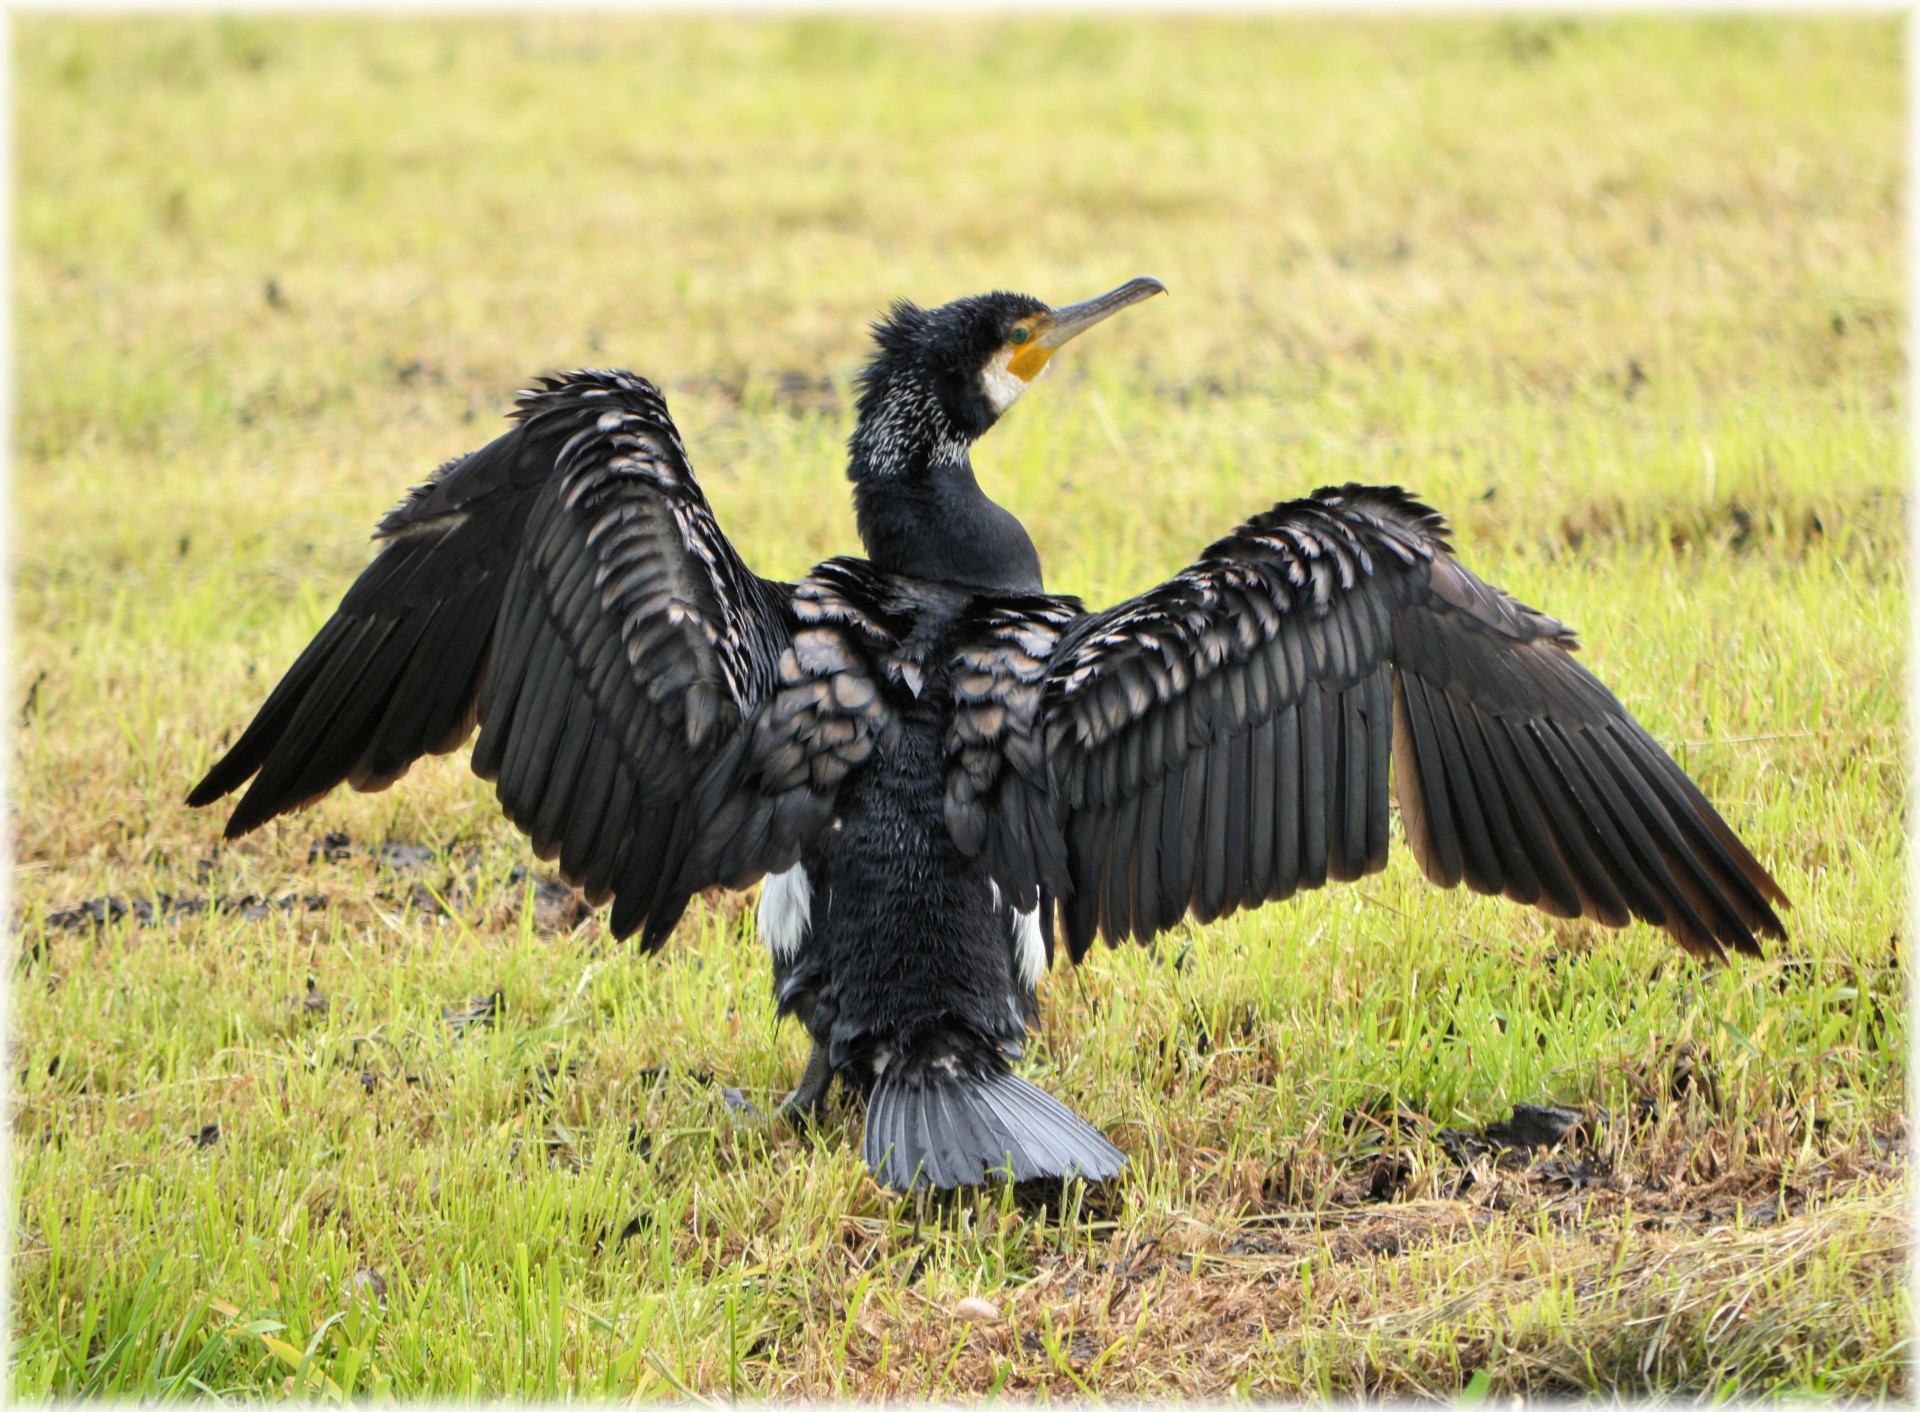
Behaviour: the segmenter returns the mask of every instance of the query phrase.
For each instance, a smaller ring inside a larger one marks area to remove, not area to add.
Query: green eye
[[[1031,336],[1030,330],[1021,326],[1014,326],[1009,335],[1009,341],[1016,345],[1025,343]]]

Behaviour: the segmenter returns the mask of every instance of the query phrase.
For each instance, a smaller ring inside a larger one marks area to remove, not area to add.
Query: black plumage
[[[200,806],[251,782],[227,825],[231,838],[344,783],[383,789],[423,753],[451,751],[479,724],[472,762],[537,851],[610,911],[613,931],[658,946],[701,888],[765,878],[760,911],[780,1008],[806,1025],[815,1048],[789,1109],[811,1108],[837,1075],[869,1096],[866,1160],[892,1186],[1117,1173],[1125,1158],[1101,1134],[1012,1072],[1059,926],[1076,962],[1098,936],[1146,939],[1189,916],[1204,921],[1385,866],[1392,791],[1415,856],[1430,879],[1617,926],[1638,917],[1706,958],[1782,935],[1783,893],[1681,770],[1576,658],[1568,629],[1476,578],[1455,559],[1441,517],[1397,488],[1331,487],[1254,516],[1169,581],[1099,614],[1045,590],[1037,553],[1018,520],[979,489],[968,451],[1070,337],[1161,287],[1139,279],[1097,300],[1056,310],[1023,295],[985,295],[930,310],[899,304],[878,325],[848,449],[864,559],[831,559],[792,585],[753,575],[715,524],[660,393],[643,378],[598,370],[548,378],[522,397],[509,433],[443,468],[380,523],[378,553],[233,747],[188,797]]]

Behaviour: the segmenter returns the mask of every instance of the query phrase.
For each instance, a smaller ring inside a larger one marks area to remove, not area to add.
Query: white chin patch
[[[764,880],[757,912],[757,930],[773,957],[784,961],[792,958],[800,949],[810,933],[811,885],[804,868],[797,864],[785,872],[768,875]]]
[[[982,373],[982,389],[996,415],[1002,414],[1031,384],[1009,370],[1012,349],[1003,347],[988,363]]]

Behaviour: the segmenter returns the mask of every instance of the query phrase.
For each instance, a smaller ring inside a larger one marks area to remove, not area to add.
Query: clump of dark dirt
[[[356,1299],[371,1299],[382,1309],[386,1308],[388,1287],[385,1277],[377,1268],[362,1266],[346,1282],[343,1289],[343,1299],[350,1303]]]
[[[1457,1166],[1457,1180],[1448,1181],[1421,1158],[1419,1141],[1391,1145],[1313,1180],[1304,1180],[1285,1162],[1248,1186],[1255,1221],[1316,1226],[1359,1219],[1363,1211],[1403,1213],[1419,1206],[1489,1213],[1540,1214],[1562,1227],[1600,1233],[1627,1216],[1639,1230],[1691,1230],[1770,1225],[1808,1211],[1861,1184],[1884,1184],[1902,1179],[1907,1165],[1905,1121],[1830,1144],[1826,1120],[1794,1111],[1773,1114],[1757,1135],[1754,1122],[1675,1127],[1662,1121],[1658,1106],[1642,1100],[1619,1118],[1602,1108],[1583,1112],[1549,1105],[1516,1105],[1512,1117],[1477,1130],[1429,1129],[1431,1142]],[[1809,1136],[1827,1151],[1824,1159],[1787,1177],[1779,1159],[1756,1160],[1756,1151],[1798,1151]]]
[[[160,922],[173,923],[212,912],[219,915],[237,915],[247,920],[262,920],[276,913],[322,911],[330,904],[327,894],[288,894],[271,898],[251,893],[236,897],[215,897],[160,892],[149,898],[105,895],[49,911],[43,919],[48,930],[59,931],[98,929],[119,921],[130,921],[142,927]]]
[[[1442,1129],[1435,1134],[1435,1139],[1447,1154],[1462,1165],[1469,1165],[1475,1157],[1504,1150],[1551,1148],[1566,1142],[1592,1139],[1592,1127],[1585,1115],[1574,1110],[1551,1105],[1515,1104],[1511,1119],[1489,1124],[1477,1132],[1459,1129]]]
[[[1025,1330],[1020,1333],[1020,1343],[1022,1350],[1030,1355],[1063,1358],[1077,1370],[1097,1358],[1102,1351],[1103,1345],[1090,1331],[1076,1330],[1066,1337],[1057,1339],[1055,1345],[1057,1353],[1050,1350],[1046,1338],[1036,1330]]]
[[[348,832],[338,831],[329,833],[310,844],[307,859],[309,867],[320,862],[345,862],[357,856],[370,856],[377,864],[398,871],[420,870],[452,857],[452,849],[423,844],[391,841],[364,847],[355,844]]]
[[[335,862],[344,861],[353,855],[353,847],[350,835],[343,831],[329,833],[310,844],[307,859],[309,867],[320,861]]]
[[[381,869],[402,874],[417,874],[436,867],[442,871],[437,883],[421,878],[403,887],[381,887],[374,896],[394,906],[408,908],[428,918],[470,913],[483,896],[480,849],[473,847],[449,847],[390,840],[377,845],[357,845],[346,832],[331,832],[309,845],[308,864],[339,863],[362,857],[370,859]],[[485,924],[504,924],[517,914],[521,892],[530,880],[533,884],[533,923],[540,933],[568,932],[589,918],[593,910],[579,891],[557,877],[541,876],[523,864],[515,864],[506,877],[504,886],[493,890],[494,916],[467,919]]]
[[[1889,1181],[1905,1168],[1904,1126],[1835,1143],[1816,1180],[1785,1182],[1779,1161],[1755,1161],[1758,1149],[1797,1150],[1807,1137],[1829,1146],[1829,1123],[1817,1114],[1777,1113],[1763,1142],[1747,1124],[1690,1124],[1669,1104],[1641,1097],[1619,1115],[1603,1108],[1575,1109],[1546,1104],[1516,1104],[1510,1117],[1476,1129],[1440,1128],[1431,1118],[1384,1098],[1347,1112],[1345,1153],[1251,1160],[1238,1177],[1253,1221],[1321,1226],[1440,1201],[1492,1212],[1544,1212],[1557,1222],[1586,1228],[1630,1209],[1640,1225],[1692,1228],[1765,1223],[1800,1213],[1831,1186],[1864,1180]],[[1713,1110],[1699,1100],[1706,1088],[1691,1081],[1682,1087],[1701,1117]]]
[[[522,888],[529,879],[534,880],[534,926],[538,931],[568,931],[592,915],[593,910],[580,891],[558,878],[539,877],[524,865],[515,865],[508,877],[508,885]]]
[[[653,1227],[652,1213],[642,1212],[628,1220],[617,1233],[609,1226],[591,1230],[591,1247],[594,1254],[599,1254],[610,1240],[617,1247],[630,1239],[646,1235]]]
[[[463,1034],[474,1028],[490,1024],[502,1011],[504,1003],[504,992],[497,988],[488,995],[471,998],[461,1006],[454,1007],[443,1012],[443,1018],[456,1033]]]
[[[1413,1174],[1413,1167],[1407,1161],[1384,1156],[1374,1160],[1367,1173],[1365,1199],[1371,1202],[1391,1201],[1403,1193]]]
[[[535,1065],[529,1076],[526,1096],[534,1102],[549,1102],[554,1099],[559,1082],[576,1076],[579,1071],[579,1062],[570,1058],[563,1061],[554,1060]]]
[[[1533,1165],[1528,1172],[1535,1181],[1547,1186],[1573,1191],[1589,1190],[1602,1184],[1612,1173],[1611,1165],[1597,1155],[1589,1153],[1581,1156],[1551,1157]]]

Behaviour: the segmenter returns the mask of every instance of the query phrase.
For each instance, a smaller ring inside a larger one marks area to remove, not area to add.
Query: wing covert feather
[[[645,926],[648,946],[662,941],[693,891],[713,881],[695,863],[704,827],[743,782],[737,770],[744,742],[779,694],[781,664],[795,640],[791,587],[754,576],[718,528],[657,388],[630,373],[585,371],[546,378],[518,400],[513,431],[445,466],[380,523],[378,553],[233,747],[188,797],[198,806],[254,780],[227,826],[233,837],[347,782],[366,790],[390,785],[421,753],[452,750],[479,724],[472,766],[494,782],[505,813],[596,902],[617,898],[612,921],[617,935]],[[831,789],[824,776],[844,767],[850,737],[808,742],[834,763],[810,759],[814,792]],[[765,865],[736,852],[728,861],[730,878]],[[850,678],[826,683],[844,698],[858,693]]]
[[[1201,921],[1383,867],[1389,846],[1389,789],[1397,794],[1408,840],[1427,877],[1617,927],[1635,918],[1665,927],[1689,952],[1757,951],[1757,935],[1782,936],[1783,892],[1681,770],[1574,656],[1578,644],[1566,627],[1476,578],[1454,558],[1442,518],[1398,489],[1343,486],[1275,506],[1209,548],[1192,567],[1130,601],[1071,623],[1048,658],[1042,707],[1055,838],[1066,852],[1064,875],[1046,875],[1059,897],[1069,953],[1079,960],[1098,934],[1145,939],[1188,913]]]

